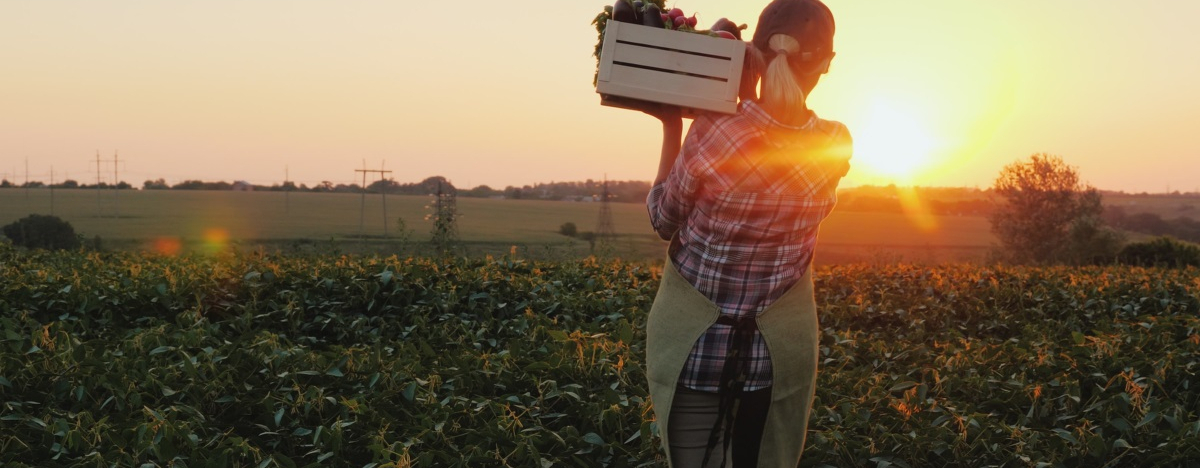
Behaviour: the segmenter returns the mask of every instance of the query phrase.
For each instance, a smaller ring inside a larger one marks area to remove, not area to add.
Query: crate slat
[[[663,69],[668,69],[676,73],[709,77],[724,83],[728,81],[728,75],[730,67],[730,59],[684,53],[648,47],[631,46],[629,47],[618,47],[614,52],[613,63],[629,66],[642,66]]]
[[[641,99],[652,100],[656,94],[661,94],[665,97],[673,95],[675,101],[683,100],[685,102],[665,102],[669,104],[683,105],[689,97],[722,102],[726,100],[721,96],[727,83],[706,79],[699,79],[691,76],[659,72],[631,67],[615,65],[612,70],[608,93]],[[661,89],[650,89],[639,84],[648,81],[655,81]],[[636,97],[627,93],[636,93]],[[623,89],[626,93],[620,93]]]

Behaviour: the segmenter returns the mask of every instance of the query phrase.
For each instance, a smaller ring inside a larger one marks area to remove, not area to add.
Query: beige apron
[[[757,325],[764,339],[772,359],[773,381],[770,406],[760,448],[758,468],[795,468],[800,459],[815,388],[818,353],[819,329],[810,270],[788,292],[765,309],[757,318]],[[686,360],[696,341],[718,318],[720,309],[682,277],[668,257],[659,288],[647,320],[646,369],[650,393],[663,447],[669,458],[668,423],[678,380]]]

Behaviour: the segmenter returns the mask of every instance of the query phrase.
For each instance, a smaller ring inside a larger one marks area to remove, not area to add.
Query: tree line
[[[369,193],[383,193],[401,195],[429,195],[439,193],[454,193],[460,197],[544,200],[599,201],[603,198],[607,186],[608,200],[614,202],[644,203],[651,187],[651,183],[644,181],[598,181],[591,179],[585,181],[540,183],[520,186],[507,186],[501,189],[483,185],[468,189],[460,189],[443,176],[433,176],[416,183],[400,183],[393,180],[380,180],[367,184],[365,191]],[[209,190],[224,191],[237,189],[274,192],[362,193],[364,189],[360,184],[344,184],[325,181],[310,186],[303,183],[288,182],[265,185],[242,182],[187,180],[171,184],[161,178],[144,181],[141,190]],[[97,185],[90,185],[71,180],[50,185],[36,180],[18,185],[5,179],[0,181],[0,188],[103,188],[134,189],[132,185],[123,180],[114,186],[103,182]]]
[[[133,186],[127,182],[121,181],[114,185],[104,182],[97,184],[93,184],[81,183],[72,179],[68,179],[58,183],[48,184],[41,181],[31,181],[19,184],[4,179],[0,181],[0,188],[50,188],[73,189],[79,188],[128,189],[133,189]]]
[[[1129,214],[1123,207],[1108,206],[1104,212],[1104,221],[1110,225],[1128,231],[1160,236],[1167,236],[1186,241],[1200,243],[1200,221],[1186,216],[1170,219],[1165,219],[1158,214],[1145,212]]]

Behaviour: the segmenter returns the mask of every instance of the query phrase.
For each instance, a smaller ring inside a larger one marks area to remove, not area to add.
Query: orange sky
[[[139,186],[146,179],[246,180],[267,184],[283,181],[286,167],[293,181],[351,183],[364,160],[372,170],[384,163],[398,182],[411,182],[440,174],[465,187],[592,179],[650,180],[655,172],[659,132],[653,119],[630,111],[601,107],[591,85],[595,32],[589,21],[605,4],[585,1],[526,3],[485,1],[433,2],[358,1],[330,2],[194,0],[89,2],[41,0],[0,5],[0,177],[23,182],[27,159],[31,179],[48,181],[52,167],[57,179],[96,180],[95,152],[109,160],[119,150],[121,179]],[[855,137],[857,154],[847,185],[887,183],[987,187],[1002,166],[1040,151],[1059,155],[1099,188],[1133,191],[1198,190],[1200,141],[1189,127],[1200,119],[1200,41],[1191,23],[1200,15],[1200,1],[1132,2],[1065,0],[869,2],[829,0],[838,23],[837,60],[809,102],[821,116],[846,122]],[[708,24],[724,15],[752,27],[765,1],[681,0],[673,3]],[[112,181],[112,163],[105,163],[101,180]]]

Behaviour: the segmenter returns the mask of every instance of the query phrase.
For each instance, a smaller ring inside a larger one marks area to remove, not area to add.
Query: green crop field
[[[663,467],[657,429],[645,389],[643,326],[661,271],[649,264],[616,260],[535,261],[515,256],[431,259],[369,255],[278,255],[250,252],[171,256],[125,252],[25,252],[0,243],[0,467],[171,466],[186,467]],[[815,271],[821,326],[819,375],[802,467],[1197,467],[1200,461],[1200,278],[1197,271],[1123,267],[1049,268],[949,265],[927,267],[859,264],[821,267]]]
[[[326,250],[335,244],[340,251],[385,253],[410,251],[429,240],[431,223],[425,219],[432,197],[351,194],[164,190],[160,191],[127,190],[122,192],[86,190],[0,189],[0,226],[30,214],[53,214],[71,223],[77,232],[89,238],[100,236],[106,247],[122,250],[150,250],[163,241],[182,243],[184,250],[201,250],[226,240],[246,245],[266,245],[275,249]],[[927,261],[970,261],[982,259],[994,241],[984,217],[935,216],[915,217],[892,213],[835,212],[822,226],[818,262],[893,261],[897,259]],[[459,236],[469,253],[508,254],[515,245],[524,253],[545,258],[582,258],[593,251],[588,242],[559,235],[559,227],[570,221],[582,232],[596,229],[600,203],[462,198],[457,199]],[[624,259],[661,259],[666,245],[650,229],[644,205],[636,203],[610,203],[616,239],[607,246],[608,251]],[[406,223],[409,250],[401,243],[399,219]]]

